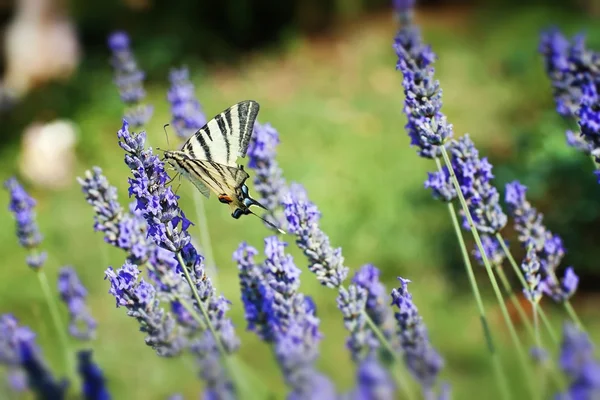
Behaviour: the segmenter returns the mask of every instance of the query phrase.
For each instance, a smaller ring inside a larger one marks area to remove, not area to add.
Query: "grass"
[[[368,261],[380,268],[388,290],[395,286],[397,275],[412,279],[411,291],[430,332],[431,340],[447,360],[442,379],[451,382],[455,398],[467,398],[474,389],[495,388],[474,303],[468,291],[458,249],[445,208],[423,190],[423,179],[436,166],[416,156],[403,127],[401,75],[393,70],[396,60],[391,45],[395,27],[389,14],[361,20],[320,39],[295,38],[282,53],[249,54],[239,68],[212,67],[192,76],[206,114],[211,116],[241,99],[252,98],[261,103],[260,123],[270,122],[281,134],[279,160],[287,180],[302,183],[323,214],[322,227],[334,246],[342,246],[347,265],[354,271]],[[493,161],[514,153],[519,129],[541,124],[553,106],[548,82],[543,76],[541,60],[535,55],[539,28],[562,20],[573,26],[572,17],[545,12],[546,20],[537,19],[538,9],[502,15],[502,22],[489,23],[494,13],[460,12],[429,12],[417,15],[426,39],[438,54],[437,75],[444,91],[444,110],[457,135],[469,132],[482,152],[490,155]],[[45,247],[51,255],[46,267],[51,282],[55,282],[59,265],[73,264],[90,293],[89,303],[99,322],[98,338],[92,343],[96,361],[103,367],[115,398],[163,399],[175,391],[193,399],[201,388],[191,358],[159,359],[144,343],[136,323],[115,307],[102,273],[108,265],[120,267],[124,254],[103,244],[101,236],[92,231],[92,213],[74,179],[71,187],[54,192],[29,187],[39,202],[37,210]],[[242,340],[241,357],[282,397],[285,392],[279,371],[266,345],[245,330],[237,273],[231,255],[242,239],[261,249],[267,232],[261,223],[251,217],[233,220],[226,209],[213,198],[206,205],[221,291],[233,302],[231,314]],[[91,79],[89,99],[70,116],[80,128],[76,177],[95,164],[101,166],[113,185],[118,186],[121,202],[127,202],[127,170],[115,135],[120,126],[120,107],[107,65],[104,70],[82,70],[80,74]],[[43,297],[33,274],[24,265],[25,252],[17,246],[11,216],[6,212],[0,213],[0,253],[5,258],[0,287],[0,312],[12,312],[36,331],[47,358],[56,371],[61,371],[60,356]],[[344,390],[352,387],[355,372],[343,340],[346,336],[333,291],[320,287],[307,269],[304,257],[291,245],[296,262],[302,270],[302,291],[314,297],[324,334],[318,366]],[[525,388],[513,365],[517,360],[481,269],[478,276],[486,295],[486,304],[512,387]],[[162,125],[170,119],[164,81],[148,83],[149,100],[157,110],[147,130],[154,146],[166,147]],[[19,149],[14,145],[0,148],[1,179],[15,172]],[[580,309],[589,332],[599,339],[598,311],[589,307]],[[183,209],[193,216],[192,185],[184,183],[180,189]],[[557,327],[564,317],[560,310],[546,304]],[[508,117],[525,105],[528,116],[515,120]],[[545,214],[560,213],[549,204]],[[509,170],[499,185],[514,177]],[[0,202],[8,203],[4,191]],[[73,341],[73,347],[85,347]]]

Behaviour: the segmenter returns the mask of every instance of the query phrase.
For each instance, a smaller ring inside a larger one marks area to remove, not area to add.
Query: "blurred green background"
[[[201,103],[209,118],[239,100],[253,98],[261,103],[260,123],[270,122],[282,135],[278,159],[288,180],[302,183],[323,214],[322,227],[334,246],[342,246],[346,263],[353,271],[366,262],[379,266],[388,289],[395,287],[397,275],[412,279],[411,290],[430,332],[431,340],[447,361],[442,378],[450,382],[456,399],[474,398],[474,391],[489,388],[489,398],[497,398],[476,310],[445,209],[423,189],[423,181],[434,166],[416,155],[404,130],[402,76],[395,70],[396,58],[391,45],[397,27],[387,1],[299,0],[288,2],[263,0],[155,2],[149,0],[74,2],[63,4],[76,25],[83,54],[75,73],[66,80],[40,83],[1,115],[0,179],[18,174],[22,132],[30,122],[67,118],[78,124],[75,177],[97,164],[119,190],[121,202],[127,202],[127,170],[116,137],[123,108],[113,83],[104,40],[113,29],[128,30],[140,67],[147,72],[148,101],[155,106],[155,113],[147,128],[153,146],[167,147],[162,125],[171,120],[166,96],[168,68],[188,65]],[[588,159],[565,145],[564,132],[569,125],[555,113],[550,86],[537,51],[540,30],[554,24],[569,34],[586,30],[590,47],[600,48],[597,4],[581,2],[562,7],[497,1],[455,5],[449,1],[424,3],[415,16],[426,40],[440,57],[435,69],[444,92],[444,111],[457,134],[470,133],[484,156],[490,157],[501,193],[505,183],[517,178],[529,186],[529,199],[545,216],[546,225],[563,237],[568,252],[563,265],[573,265],[581,278],[581,289],[573,303],[594,338],[600,339],[598,270],[596,263],[600,255],[595,233],[600,229],[599,188]],[[53,282],[61,265],[73,264],[90,293],[89,303],[99,323],[98,336],[91,345],[116,399],[163,399],[175,391],[196,399],[201,387],[191,358],[160,359],[144,344],[136,323],[115,307],[103,277],[107,265],[121,266],[124,254],[103,244],[101,235],[92,232],[93,215],[74,179],[67,188],[49,191],[22,180],[37,201],[39,222],[50,258],[45,268]],[[281,375],[266,345],[245,330],[237,273],[231,254],[244,239],[262,250],[266,229],[255,218],[232,219],[224,206],[212,199],[206,203],[209,227],[219,272],[218,288],[233,303],[231,313],[242,341],[241,356],[281,398],[285,392]],[[12,217],[7,210],[0,213],[0,252],[4,260],[0,280],[0,313],[11,312],[37,332],[45,354],[55,371],[62,371],[60,353],[37,280],[24,264],[25,251],[17,245]],[[316,299],[323,334],[319,367],[344,390],[352,388],[355,370],[344,344],[346,335],[333,291],[319,286],[306,267],[305,259],[292,244],[289,248],[302,272],[302,290]],[[507,333],[483,270],[477,275],[486,295],[486,304],[512,387],[523,387]],[[180,189],[183,208],[193,217],[193,187],[185,182]],[[564,317],[562,310],[544,302],[558,329]],[[18,3],[2,5],[2,21],[9,21]],[[511,229],[506,230],[517,258],[523,256]],[[8,205],[7,191],[0,192],[0,204]],[[73,341],[73,347],[88,347]]]

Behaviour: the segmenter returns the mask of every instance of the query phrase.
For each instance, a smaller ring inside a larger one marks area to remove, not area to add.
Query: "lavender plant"
[[[108,39],[108,46],[112,53],[111,62],[115,75],[114,81],[118,88],[121,99],[126,107],[124,114],[124,118],[130,122],[135,127],[140,127],[146,124],[150,119],[153,113],[153,107],[143,103],[146,93],[143,87],[143,82],[145,78],[144,72],[138,68],[137,62],[130,46],[130,39],[126,32],[118,31],[111,34]]]
[[[67,371],[71,371],[72,364],[66,335],[62,327],[63,326],[56,302],[50,291],[47,277],[42,267],[46,259],[47,254],[38,250],[42,237],[36,222],[36,216],[34,211],[35,201],[25,190],[15,178],[10,178],[5,183],[5,187],[10,191],[10,203],[9,210],[13,213],[16,223],[16,233],[20,243],[29,253],[26,259],[26,263],[34,270],[37,276],[47,304],[49,308],[56,335],[58,336],[63,352],[63,356]]]
[[[6,365],[14,371],[21,371],[26,378],[26,387],[35,393],[41,399],[55,399],[60,400],[65,398],[68,383],[66,380],[58,381],[52,374],[48,368],[39,348],[36,343],[35,338],[35,334],[29,328],[19,325],[18,321],[12,314],[4,314],[0,316],[0,364]]]
[[[398,326],[398,335],[400,339],[400,344],[403,350],[403,356],[410,371],[420,384],[423,391],[423,395],[425,399],[432,399],[436,398],[434,391],[438,375],[443,366],[443,360],[439,354],[432,346],[429,340],[427,330],[407,288],[410,281],[406,279],[399,277],[400,287],[392,290],[391,295],[392,299],[392,303],[397,309],[394,315]]]
[[[563,304],[574,322],[581,326],[579,319],[568,299],[575,293],[578,283],[578,278],[571,267],[566,268],[564,277],[560,282],[556,275],[556,269],[560,264],[565,253],[561,238],[548,230],[543,223],[543,215],[536,210],[526,199],[526,187],[516,180],[506,185],[505,201],[514,220],[515,228],[519,235],[519,241],[525,246],[532,246],[540,263],[541,278],[540,289],[555,301]]]
[[[599,129],[600,113],[597,106],[598,102],[598,91],[600,87],[600,54],[591,50],[586,47],[584,34],[579,34],[569,40],[555,27],[542,33],[540,41],[539,52],[543,55],[545,68],[551,83],[558,113],[565,118],[577,121],[580,129],[579,133],[568,129],[566,133],[567,144],[589,156],[598,163],[600,154]]]
[[[411,140],[411,146],[417,147],[419,156],[435,160],[439,172],[431,173],[424,187],[431,188],[434,196],[446,203],[461,249],[469,282],[476,301],[484,335],[491,358],[494,373],[503,398],[509,397],[506,379],[494,343],[479,290],[452,202],[456,197],[460,198],[463,214],[477,243],[477,248],[482,257],[497,298],[501,306],[505,320],[511,331],[511,335],[516,345],[520,347],[519,341],[507,313],[484,248],[472,218],[469,207],[463,195],[453,167],[446,151],[446,143],[452,136],[452,126],[441,111],[442,103],[441,99],[442,93],[439,82],[435,78],[433,64],[436,57],[429,46],[424,44],[418,27],[413,22],[414,0],[394,2],[396,14],[400,23],[400,27],[394,41],[394,48],[398,58],[396,68],[402,72],[405,101],[403,111],[407,117],[408,121],[405,127]],[[444,158],[445,166],[440,163],[440,157]],[[474,179],[463,183],[473,183]]]
[[[189,72],[187,68],[183,67],[179,69],[171,69],[169,76],[169,80],[171,85],[167,94],[167,99],[171,105],[172,123],[178,136],[182,141],[186,140],[208,122],[200,104],[195,95],[195,87],[189,77]],[[211,273],[213,281],[217,277],[214,260],[210,236],[204,203],[198,191],[194,188],[193,193],[200,234],[200,239],[202,250],[205,256],[206,263]]]
[[[146,135],[144,131],[136,135],[129,132],[127,122],[124,121],[122,128],[118,133],[119,145],[126,151],[125,161],[134,176],[129,179],[130,186],[129,193],[135,197],[137,205],[148,225],[148,237],[152,239],[157,246],[174,253],[179,265],[177,270],[182,272],[192,291],[194,308],[200,311],[202,318],[196,317],[198,325],[204,333],[199,342],[194,342],[194,346],[201,349],[201,365],[209,364],[214,367],[214,360],[219,359],[223,364],[222,374],[207,381],[209,385],[213,383],[218,386],[208,386],[208,391],[218,391],[224,396],[230,396],[234,389],[229,380],[237,377],[225,375],[229,356],[237,350],[238,344],[229,319],[226,315],[224,306],[227,302],[222,296],[217,296],[210,279],[205,273],[201,264],[202,258],[191,243],[191,238],[187,230],[191,224],[178,205],[178,198],[166,184],[170,179],[161,160],[148,149],[144,148]],[[214,368],[206,371],[214,371]]]
[[[79,279],[75,270],[71,266],[66,266],[60,270],[57,284],[59,294],[68,307],[70,319],[69,328],[69,333],[75,338],[82,340],[89,340],[95,336],[97,324],[85,302],[87,295],[87,291]]]
[[[600,361],[595,358],[594,353],[594,346],[586,333],[581,331],[576,326],[566,323],[563,329],[563,340],[561,346],[559,364],[564,373],[569,379],[569,386],[566,393],[560,393],[555,397],[560,400],[575,399],[592,399],[600,395]]]
[[[322,336],[319,330],[319,320],[315,315],[315,309],[303,294],[298,291],[300,283],[300,271],[294,264],[292,256],[285,254],[286,243],[281,241],[275,236],[265,238],[265,262],[258,266],[253,259],[259,252],[245,243],[240,244],[233,257],[238,264],[240,280],[243,289],[242,294],[249,329],[255,331],[259,337],[271,345],[290,390],[287,399],[311,399],[315,398],[330,399],[337,398],[335,387],[326,377],[317,371],[314,365],[318,356],[320,340]]]

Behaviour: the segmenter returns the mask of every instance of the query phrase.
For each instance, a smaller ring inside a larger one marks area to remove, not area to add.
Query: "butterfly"
[[[283,230],[253,212],[250,207],[255,206],[267,210],[264,206],[250,196],[245,182],[249,177],[243,166],[237,164],[238,157],[245,157],[253,131],[254,125],[260,106],[255,100],[245,100],[232,106],[210,120],[184,143],[180,150],[164,151],[164,158],[171,166],[183,176],[192,182],[205,197],[210,198],[210,191],[214,192],[220,202],[228,205],[232,211],[232,217],[238,219],[243,215],[253,214],[280,232],[285,234]]]

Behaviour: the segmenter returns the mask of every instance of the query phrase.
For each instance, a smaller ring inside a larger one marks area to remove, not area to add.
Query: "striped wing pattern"
[[[187,153],[180,151],[173,151],[168,153],[170,158],[175,161],[179,171],[196,186],[201,193],[208,198],[211,190],[217,194],[226,194],[233,197],[237,188],[241,186],[249,176],[246,171],[237,166],[233,167],[210,161],[191,158]]]
[[[256,118],[259,110],[259,104],[252,100],[245,100],[229,108],[212,119],[205,126],[201,128],[183,145],[182,149],[191,159],[202,160],[231,167],[237,167],[236,161],[238,157],[244,157],[246,154]]]

